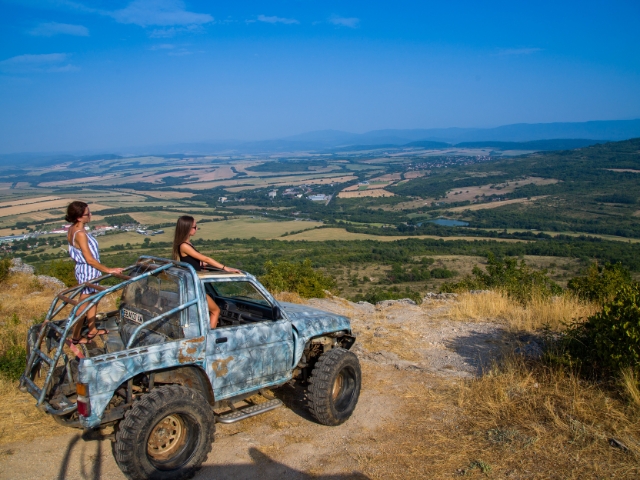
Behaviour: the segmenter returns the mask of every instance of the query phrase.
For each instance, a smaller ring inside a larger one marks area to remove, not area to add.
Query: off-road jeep
[[[191,477],[206,459],[212,447],[216,422],[230,423],[266,412],[283,404],[268,391],[296,379],[305,386],[310,411],[317,421],[326,425],[339,425],[348,419],[354,410],[360,393],[361,371],[357,357],[349,350],[355,341],[348,318],[300,305],[278,302],[250,273],[232,274],[216,271],[197,272],[188,264],[154,257],[140,257],[137,263],[126,268],[123,274],[104,275],[95,281],[63,290],[53,301],[45,321],[29,330],[27,367],[20,381],[20,388],[31,393],[37,400],[37,406],[66,426],[87,429],[103,429],[112,433],[114,456],[121,470],[131,479],[178,479]],[[110,330],[98,342],[83,346],[69,342],[73,326],[82,320],[82,311],[109,294],[121,295],[118,310],[98,314],[99,327]],[[218,327],[210,330],[206,294],[215,300],[221,311]],[[86,299],[79,301],[79,295],[86,286],[96,291]],[[111,286],[98,283],[109,278],[118,280]]]

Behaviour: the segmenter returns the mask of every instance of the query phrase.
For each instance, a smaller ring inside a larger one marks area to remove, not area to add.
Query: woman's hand
[[[110,274],[123,274],[121,273],[125,270],[122,268],[107,268],[105,273]]]
[[[239,270],[231,267],[225,266],[224,266],[222,270],[229,273],[243,273]]]

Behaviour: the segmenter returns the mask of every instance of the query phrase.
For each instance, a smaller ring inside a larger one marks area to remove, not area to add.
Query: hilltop
[[[539,330],[544,323],[553,329],[561,328],[561,319],[591,314],[593,306],[563,297],[524,308],[500,293],[483,291],[472,294],[426,294],[420,306],[409,300],[353,303],[338,297],[304,300],[294,294],[279,294],[281,300],[299,302],[351,317],[358,340],[354,347],[363,367],[363,391],[354,416],[345,424],[336,428],[318,425],[305,413],[303,391],[288,385],[274,392],[287,406],[260,417],[231,425],[219,425],[213,452],[197,478],[233,479],[254,477],[257,470],[265,479],[418,478],[447,478],[460,475],[481,476],[485,474],[500,478],[581,478],[596,476],[634,478],[639,474],[637,460],[640,451],[639,410],[603,386],[585,381],[570,372],[547,367],[540,359],[546,340]],[[81,441],[80,435],[61,427],[33,407],[33,400],[5,380],[2,384],[0,419],[0,477],[13,479],[41,477],[45,462],[52,478],[123,478],[112,458],[109,441],[89,434]],[[14,273],[8,280],[9,289],[2,301],[4,316],[19,306],[22,298],[30,298],[31,311],[19,310],[19,324],[26,324],[46,306],[56,288],[41,286],[30,273]]]

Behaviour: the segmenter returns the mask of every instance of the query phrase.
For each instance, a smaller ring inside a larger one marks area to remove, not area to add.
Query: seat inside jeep
[[[144,323],[176,308],[189,300],[180,298],[186,295],[181,290],[179,277],[166,272],[162,272],[132,283],[124,288],[120,306],[120,314],[119,333],[124,345],[126,345],[138,327]],[[132,346],[138,346],[158,344],[185,338],[185,327],[188,323],[188,311],[182,310],[149,325],[139,332]]]

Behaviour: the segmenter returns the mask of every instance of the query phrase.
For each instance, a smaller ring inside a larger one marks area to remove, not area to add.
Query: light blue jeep
[[[154,257],[142,257],[121,275],[106,275],[96,281],[62,291],[54,300],[45,321],[31,328],[28,337],[28,362],[19,387],[37,398],[37,406],[54,417],[60,423],[75,428],[96,429],[113,426],[114,455],[122,471],[131,479],[180,479],[192,476],[211,451],[216,422],[231,423],[278,408],[283,403],[265,390],[280,386],[295,379],[305,386],[310,412],[323,425],[339,425],[348,419],[354,410],[360,393],[361,371],[357,357],[349,350],[355,341],[348,318],[305,306],[278,302],[250,273],[232,274],[216,271],[197,272],[187,264]],[[111,294],[120,295],[118,310],[99,314],[100,327],[110,330],[101,340],[86,346],[73,345],[69,340],[74,325],[83,319],[77,312]],[[206,295],[211,296],[221,309],[218,329],[210,329]],[[78,302],[80,292],[88,285],[97,291],[87,299]],[[98,285],[99,281],[114,277],[119,281],[113,286]]]

